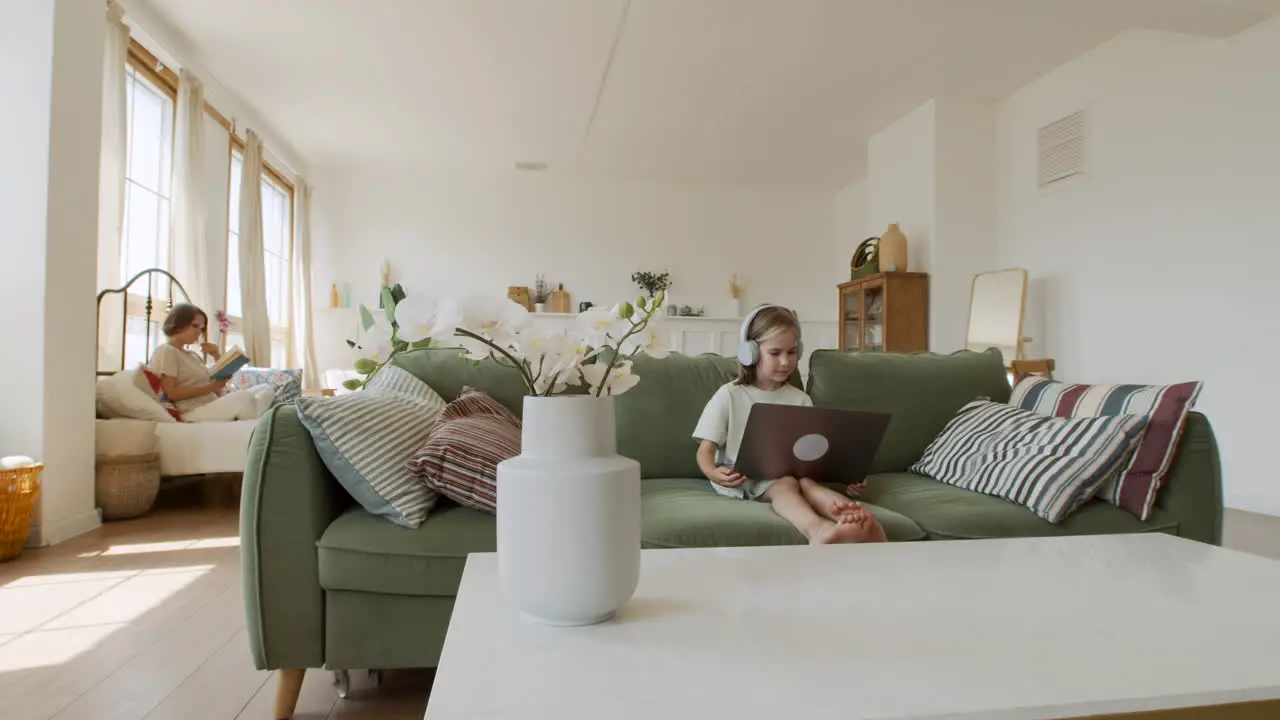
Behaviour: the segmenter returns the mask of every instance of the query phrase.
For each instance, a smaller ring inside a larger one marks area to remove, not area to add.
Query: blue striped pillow
[[[979,399],[962,407],[909,470],[951,485],[997,497],[1022,505],[1050,523],[1059,523],[1097,493],[1103,485],[1126,467],[1147,423],[1147,416],[1131,415],[1067,418],[1051,417],[994,402]]]
[[[406,527],[415,528],[422,524],[436,500],[436,494],[413,475],[407,464],[416,449],[424,442],[445,406],[443,399],[425,383],[401,368],[389,365],[382,368],[361,391],[330,397],[300,397],[297,402],[299,417],[312,436],[322,461],[343,487],[369,512]]]

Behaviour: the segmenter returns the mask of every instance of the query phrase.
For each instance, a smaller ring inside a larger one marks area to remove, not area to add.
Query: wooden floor
[[[238,562],[237,518],[234,508],[187,507],[171,504],[141,519],[114,523],[53,548],[28,549],[20,559],[0,565],[0,716],[7,720],[163,720],[264,720],[272,717],[275,677],[253,669],[245,635]],[[389,671],[376,689],[366,673],[352,673],[353,693],[339,702],[327,672],[308,672],[295,718],[421,720],[433,675],[426,671]],[[1280,559],[1280,519],[1228,510],[1226,546]]]

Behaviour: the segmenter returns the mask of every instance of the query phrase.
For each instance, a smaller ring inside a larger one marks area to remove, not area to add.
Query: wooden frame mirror
[[[1024,344],[1032,339],[1022,336],[1022,329],[1027,283],[1027,271],[1021,267],[976,274],[972,279],[970,303],[964,348],[981,352],[993,347],[1000,348],[1006,368],[1014,361],[1024,359]]]

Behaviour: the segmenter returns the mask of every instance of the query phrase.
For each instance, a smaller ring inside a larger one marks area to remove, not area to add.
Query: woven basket
[[[40,491],[40,475],[44,464],[37,463],[29,466],[10,469],[0,469],[0,562],[15,559],[20,555],[29,535],[31,520]]]
[[[151,453],[142,455],[116,456],[99,456],[96,461],[95,484],[95,502],[101,510],[104,521],[122,520],[137,517],[148,512],[154,504],[160,485],[160,468],[158,454]]]

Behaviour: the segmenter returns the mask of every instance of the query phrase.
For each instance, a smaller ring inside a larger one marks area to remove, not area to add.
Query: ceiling
[[[1280,0],[361,0],[127,0],[126,10],[135,10],[180,48],[167,49],[205,70],[313,168],[405,168],[510,172],[517,161],[546,162],[550,173],[722,182],[837,186],[864,174],[866,137],[929,97],[999,98],[1127,28],[1148,28],[1216,37],[1228,36],[1280,11]]]

